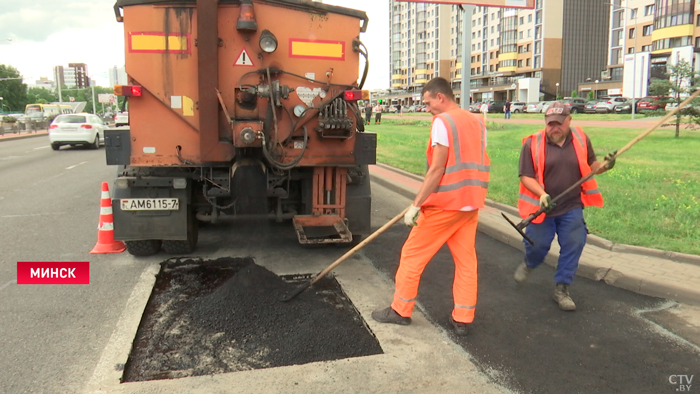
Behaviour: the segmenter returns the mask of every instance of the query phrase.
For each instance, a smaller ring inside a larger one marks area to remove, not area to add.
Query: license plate
[[[179,210],[179,199],[175,198],[164,198],[148,199],[136,198],[134,199],[121,199],[120,203],[122,211],[134,211],[157,210]]]

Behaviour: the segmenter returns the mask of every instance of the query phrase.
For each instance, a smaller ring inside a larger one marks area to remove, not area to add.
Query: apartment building
[[[54,67],[54,74],[55,80],[63,86],[64,85],[70,88],[85,88],[90,86],[90,80],[87,71],[87,65],[84,63],[69,63],[67,67],[60,65]]]
[[[610,95],[619,95],[627,97],[641,98],[648,95],[648,86],[652,78],[663,78],[669,64],[674,64],[682,59],[695,65],[696,70],[700,70],[700,59],[698,53],[700,49],[700,2],[692,0],[613,0],[611,6],[611,16],[609,25],[610,39],[608,46],[609,58],[607,68],[580,85],[582,91],[593,91],[595,98]]]
[[[125,67],[119,67],[115,66],[108,70],[109,86],[120,85],[124,85],[128,84],[126,70],[125,72]]]
[[[495,100],[536,101],[541,98],[552,99],[558,94],[568,96],[587,76],[599,74],[607,65],[608,31],[611,9],[602,2],[586,0],[535,0],[535,9],[522,9],[475,6],[470,19],[470,101]],[[420,100],[420,88],[431,78],[441,76],[451,81],[459,101],[462,70],[462,23],[465,12],[457,5],[399,2],[391,0],[389,5],[391,18],[390,69],[392,77],[392,92],[402,103],[407,104]]]

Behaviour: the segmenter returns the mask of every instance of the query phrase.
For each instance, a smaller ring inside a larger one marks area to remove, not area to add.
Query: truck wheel
[[[198,222],[193,213],[189,212],[188,219],[187,240],[164,240],[162,246],[164,251],[169,254],[190,254],[195,250],[198,240]]]
[[[128,251],[131,255],[138,256],[149,256],[157,254],[159,252],[161,245],[161,240],[138,240],[136,241],[125,241],[126,246]]]

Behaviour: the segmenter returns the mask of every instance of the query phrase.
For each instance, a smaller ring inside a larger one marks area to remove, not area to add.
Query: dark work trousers
[[[381,117],[382,113],[381,112],[377,112],[375,116],[375,124],[381,123]]]
[[[556,233],[558,237],[558,241],[561,249],[555,276],[556,283],[572,284],[578,266],[580,257],[586,243],[587,231],[583,215],[583,209],[577,208],[562,215],[551,217],[546,217],[543,222],[538,224],[532,223],[526,227],[526,233],[534,242],[534,246],[524,240],[525,248],[525,262],[529,268],[535,268],[544,261]]]

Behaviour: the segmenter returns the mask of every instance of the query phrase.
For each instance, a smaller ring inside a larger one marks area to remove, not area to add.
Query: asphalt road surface
[[[90,379],[133,289],[146,266],[170,257],[163,253],[143,260],[127,255],[88,255],[96,240],[101,181],[112,182],[116,169],[104,165],[104,150],[65,148],[52,152],[45,137],[0,142],[0,351],[0,393],[80,393]],[[527,284],[517,285],[512,279],[512,271],[521,258],[520,252],[480,234],[476,240],[481,272],[477,318],[467,338],[450,338],[469,353],[473,362],[493,381],[506,391],[522,393],[654,393],[677,392],[668,379],[673,375],[693,375],[700,380],[700,354],[697,347],[646,319],[643,311],[668,308],[673,304],[578,278],[571,290],[579,310],[571,314],[560,311],[551,299],[553,270],[545,265],[532,274]],[[296,244],[292,226],[274,224],[252,227],[229,224],[201,228],[198,256],[254,256],[258,261],[275,260],[287,265],[287,272],[314,273],[341,255],[343,248],[303,249]],[[22,286],[14,284],[17,261],[91,261],[91,286]],[[449,331],[447,320],[451,309],[452,261],[446,249],[441,251],[425,271],[419,295],[420,306],[431,321]],[[397,224],[359,253],[377,267],[377,275],[393,278],[402,244],[409,230]],[[374,185],[373,226],[377,228],[403,209],[410,201]],[[376,299],[376,307],[385,307],[390,299]],[[264,375],[259,375],[261,387],[265,387]],[[407,326],[400,330],[414,330],[419,327]]]

